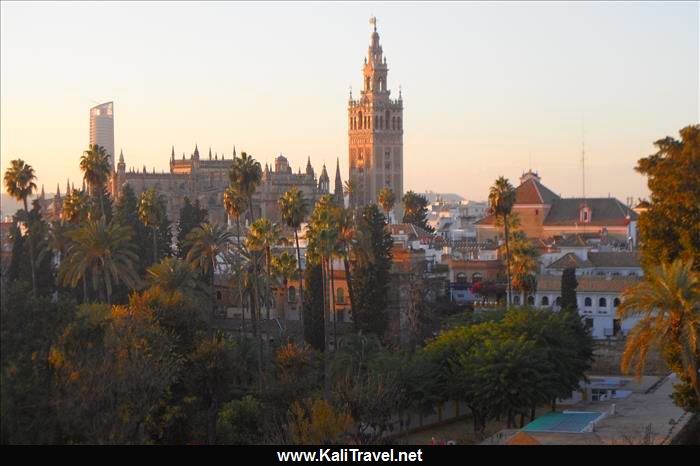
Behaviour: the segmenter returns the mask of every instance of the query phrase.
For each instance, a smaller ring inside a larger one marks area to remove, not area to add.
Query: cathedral
[[[124,185],[128,183],[137,195],[152,187],[165,197],[168,217],[176,222],[179,217],[179,210],[184,204],[184,198],[188,197],[192,202],[199,201],[200,205],[208,210],[210,221],[217,223],[227,223],[227,215],[223,203],[223,193],[230,183],[229,172],[236,154],[235,147],[231,157],[227,158],[224,154],[212,156],[211,149],[207,157],[201,157],[197,145],[188,157],[176,158],[174,146],[171,153],[169,172],[147,172],[145,165],[142,170],[127,169],[123,153],[120,154],[117,166],[112,178],[110,189],[116,199]],[[261,182],[253,197],[253,204],[256,218],[266,218],[274,222],[280,221],[278,199],[293,186],[297,186],[312,206],[323,194],[330,194],[330,181],[325,164],[317,178],[309,157],[304,173],[300,169],[294,173],[286,158],[280,154],[275,160],[274,167],[264,165]],[[342,182],[337,164],[334,193],[342,192]]]
[[[395,193],[398,205],[403,195],[403,102],[401,92],[396,100],[391,99],[387,81],[388,69],[376,28],[376,18],[371,18],[370,23],[374,26],[367,57],[365,58],[363,72],[364,86],[359,99],[353,99],[351,91],[348,107],[349,159],[349,177],[352,188],[349,205],[355,207],[377,202],[378,193],[386,186]]]
[[[403,192],[403,102],[400,90],[397,99],[391,99],[388,87],[388,68],[379,39],[376,26],[376,19],[372,18],[373,31],[363,70],[364,85],[359,99],[353,99],[351,91],[348,104],[349,162],[349,180],[352,187],[349,197],[350,206],[358,207],[377,202],[377,197],[382,188],[389,187],[396,195],[398,210]],[[152,187],[165,197],[168,217],[176,222],[185,197],[207,209],[211,222],[226,223],[228,219],[223,203],[223,193],[229,184],[229,171],[236,153],[235,146],[230,157],[209,151],[208,156],[201,157],[197,145],[189,156],[177,157],[172,147],[168,172],[148,171],[144,165],[142,169],[127,169],[123,151],[109,182],[109,190],[116,200],[125,184],[129,184],[137,196]],[[337,160],[333,191],[325,164],[318,178],[309,158],[304,171],[300,169],[295,173],[284,156],[280,154],[275,160],[274,166],[264,165],[261,183],[252,198],[256,217],[263,217],[275,222],[280,220],[278,199],[294,185],[303,192],[311,207],[325,194],[333,194],[337,203],[343,205],[343,187]],[[40,198],[47,216],[54,219],[59,218],[63,199],[58,189],[53,199]]]

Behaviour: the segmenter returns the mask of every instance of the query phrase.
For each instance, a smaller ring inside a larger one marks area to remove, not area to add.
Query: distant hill
[[[15,214],[19,209],[23,209],[23,203],[16,200],[3,192],[0,199],[0,219],[3,219],[7,216],[11,216]],[[46,193],[46,198],[52,198],[53,194]],[[30,208],[31,208],[32,197],[28,201]]]

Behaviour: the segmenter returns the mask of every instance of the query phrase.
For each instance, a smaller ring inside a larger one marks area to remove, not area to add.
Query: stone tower
[[[353,189],[350,201],[350,206],[359,207],[377,201],[377,195],[383,187],[390,187],[399,201],[403,195],[403,105],[401,92],[396,100],[391,99],[387,81],[388,69],[376,28],[376,21],[373,17],[369,22],[374,26],[368,51],[363,70],[363,88],[359,99],[354,100],[351,92],[348,105],[349,145],[349,179]]]

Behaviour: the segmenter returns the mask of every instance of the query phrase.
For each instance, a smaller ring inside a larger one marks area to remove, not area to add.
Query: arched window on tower
[[[362,126],[363,120],[363,116],[361,110],[358,114],[358,128],[356,129],[362,129],[363,125]]]
[[[397,129],[400,130],[402,129],[402,124],[400,116],[398,119],[397,117]]]
[[[387,109],[385,116],[386,125],[386,129],[389,129],[390,113],[389,109],[388,111]]]
[[[365,89],[366,91],[370,91],[370,78],[369,76],[365,78]]]

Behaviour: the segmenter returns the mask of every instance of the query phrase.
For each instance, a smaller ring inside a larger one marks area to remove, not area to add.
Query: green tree
[[[507,284],[507,298],[506,303],[508,308],[510,307],[511,297],[511,280],[510,273],[511,269],[510,256],[510,240],[508,218],[511,214],[516,198],[516,191],[506,178],[501,176],[496,180],[494,184],[490,189],[488,201],[492,213],[496,218],[501,217],[504,227],[504,231],[507,265],[506,264]]]
[[[185,259],[189,250],[188,244],[186,238],[191,231],[202,223],[207,222],[208,212],[205,208],[201,208],[198,200],[193,204],[188,197],[185,197],[183,206],[179,212],[179,220],[177,228],[177,256],[182,259]]]
[[[279,255],[273,257],[271,265],[272,267],[272,276],[278,281],[281,291],[280,296],[283,307],[287,300],[288,281],[297,275],[297,263],[294,256],[285,251]],[[283,317],[286,319],[286,313]]]
[[[166,257],[158,263],[153,265],[146,270],[146,278],[150,287],[159,287],[167,292],[171,292],[180,291],[195,298],[199,289],[199,284],[197,274],[197,270],[193,269],[190,264],[181,259],[172,257]]]
[[[98,292],[101,301],[110,303],[113,290],[115,285],[122,282],[133,289],[139,286],[140,278],[134,269],[134,265],[139,260],[131,241],[132,235],[131,229],[114,222],[106,224],[103,218],[97,221],[89,220],[82,226],[68,233],[71,242],[67,249],[66,258],[60,265],[58,277],[60,282],[64,285],[74,288],[82,281],[85,301],[87,298],[87,278],[89,277],[94,290]]]
[[[680,140],[669,137],[654,142],[658,150],[655,154],[639,160],[635,170],[648,177],[648,186],[651,193],[650,206],[640,215],[639,228],[642,257],[642,263],[647,271],[663,263],[670,263],[679,258],[687,261],[692,260],[696,271],[700,271],[700,182],[700,125],[696,124],[680,129]]]
[[[25,163],[22,159],[18,159],[10,161],[10,166],[6,171],[4,175],[4,182],[7,193],[16,200],[24,202],[24,218],[27,219],[29,214],[28,203],[28,198],[36,191],[37,187],[35,183],[36,177],[34,170],[30,165]],[[35,265],[35,256],[32,242],[30,242],[30,262],[32,285],[32,292],[35,297],[37,293]],[[31,226],[27,221],[26,226],[28,235],[31,235]]]
[[[210,287],[211,309],[210,319],[213,318],[215,303],[215,278],[218,264],[220,263],[219,258],[228,252],[232,242],[232,233],[227,230],[225,226],[216,224],[202,223],[200,226],[194,229],[188,234],[187,239],[189,246],[189,251],[186,260],[188,262],[201,271],[203,276],[207,277],[210,281]]]
[[[301,278],[302,272],[302,264],[298,233],[304,221],[308,214],[308,209],[307,202],[302,192],[295,185],[281,197],[279,201],[280,214],[283,222],[294,231],[294,236],[297,253],[297,259],[298,273]],[[300,279],[300,301],[301,309],[303,310],[305,300],[303,284],[304,280]],[[300,313],[302,329],[304,325],[303,318],[303,311]]]
[[[248,156],[246,152],[243,151],[240,158],[234,158],[229,175],[230,181],[237,191],[239,196],[247,202],[250,224],[252,225],[255,219],[255,215],[253,207],[253,195],[262,179],[262,170],[259,162],[255,160],[252,156]],[[253,323],[253,328],[254,334],[258,340],[258,357],[260,380],[262,381],[263,348],[258,325],[260,294],[257,285],[257,280],[253,280],[253,299],[251,299],[251,316]],[[253,269],[253,276],[258,277],[258,260],[251,261]]]
[[[76,306],[74,301],[61,293],[56,300],[49,297],[32,297],[30,281],[12,283],[3,290],[3,298],[8,304],[0,307],[0,372],[0,420],[2,424],[0,439],[1,444],[46,444],[59,443],[63,440],[57,426],[59,420],[55,407],[57,396],[53,382],[54,373],[48,362],[50,351],[65,327],[74,317]]]
[[[561,309],[576,311],[578,307],[577,304],[577,300],[576,289],[578,285],[576,278],[576,268],[568,268],[563,271],[561,283]]]
[[[426,197],[409,190],[404,195],[402,199],[404,206],[404,214],[402,222],[412,224],[425,230],[432,233],[435,230],[427,223],[428,201]]]
[[[698,400],[700,400],[700,381],[698,375],[700,364],[700,274],[693,271],[693,263],[677,259],[669,265],[663,264],[648,271],[641,282],[623,293],[623,298],[617,312],[618,318],[641,317],[628,336],[621,363],[622,370],[627,372],[633,364],[638,377],[642,375],[647,354],[653,348],[659,349],[667,358],[669,365],[677,371],[680,377],[689,380]],[[675,352],[678,358],[667,357]]]
[[[323,351],[325,347],[324,318],[323,273],[320,263],[309,263],[304,272],[305,287],[307,291],[307,299],[303,308],[304,316],[304,340],[309,343],[312,347],[318,351]]]
[[[263,421],[264,417],[263,406],[259,401],[249,395],[240,400],[234,400],[224,404],[221,409],[218,415],[216,429],[217,443],[227,445],[253,445],[262,441],[264,430]]]
[[[231,339],[225,338],[219,335],[204,339],[191,356],[186,381],[191,393],[195,394],[200,404],[206,411],[206,437],[209,444],[216,444],[217,434],[217,420],[222,405],[232,398],[241,380],[247,380],[249,376],[251,363],[249,353],[243,351],[240,345]]]
[[[224,205],[229,218],[235,218],[236,224],[236,233],[237,249],[234,258],[234,264],[242,270],[242,264],[240,264],[242,259],[241,254],[242,247],[241,240],[242,235],[241,230],[240,220],[246,209],[247,201],[238,190],[235,185],[231,184],[225,189],[223,197]],[[245,309],[243,296],[244,292],[244,285],[243,280],[246,274],[239,274],[241,280],[237,285],[239,292],[239,305],[242,309],[242,325],[245,329]]]
[[[137,443],[141,444],[149,441],[147,427],[153,414],[165,399],[182,366],[182,360],[174,351],[173,337],[154,321],[152,311],[147,308],[93,304],[81,306],[76,317],[65,329],[50,351],[48,360],[55,375],[55,396],[53,401],[64,437],[62,443],[118,444]]]
[[[534,291],[536,277],[539,267],[539,253],[532,243],[527,239],[522,231],[516,231],[513,235],[513,241],[510,249],[511,255],[511,269],[512,287],[516,290],[521,292],[522,297],[521,302],[526,304],[526,293]]]
[[[88,218],[90,210],[90,200],[83,192],[73,188],[71,191],[67,193],[64,199],[61,214],[63,221],[68,223],[75,224],[82,223]]]
[[[272,247],[276,245],[280,237],[280,233],[279,226],[265,218],[261,218],[254,221],[247,236],[246,244],[249,250],[255,253],[262,253],[265,257],[265,269],[268,285],[271,284],[272,263]],[[266,300],[267,320],[270,320],[270,302]]]
[[[91,197],[97,198],[100,209],[99,216],[106,216],[104,197],[104,190],[111,174],[112,168],[110,164],[110,154],[107,154],[104,147],[93,144],[83,154],[80,159],[80,168],[84,175],[84,179],[88,187],[88,192]]]
[[[384,211],[388,222],[389,220],[389,215],[395,204],[396,200],[396,196],[394,192],[388,187],[383,187],[380,191],[378,195],[378,203]]]
[[[153,241],[153,263],[158,263],[158,231],[162,224],[165,216],[165,200],[162,195],[158,194],[154,187],[149,189],[141,193],[138,209],[139,218],[144,225],[151,228]]]
[[[355,301],[353,318],[356,330],[366,333],[373,333],[381,337],[385,334],[388,323],[386,312],[388,287],[390,278],[392,238],[386,227],[385,217],[379,210],[375,203],[361,209],[357,218],[357,242],[353,250],[353,257],[355,262],[353,272],[353,284]]]

